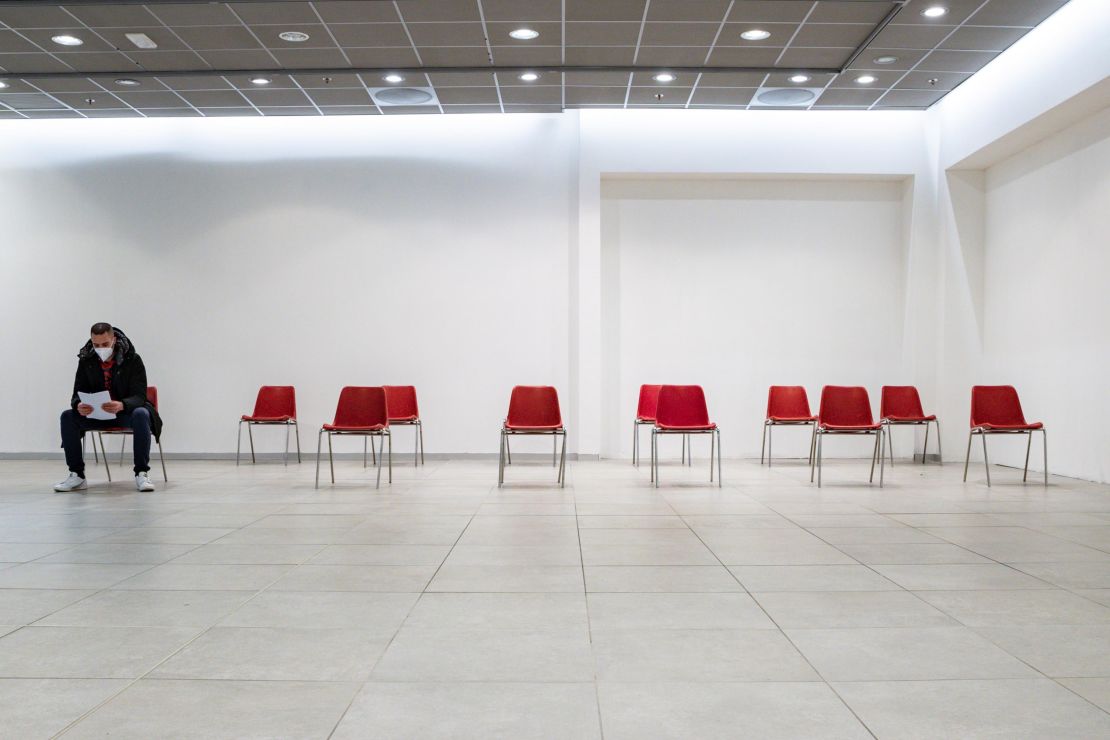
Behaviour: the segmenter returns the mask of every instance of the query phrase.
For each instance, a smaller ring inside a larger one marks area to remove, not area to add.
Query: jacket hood
[[[127,358],[135,353],[135,348],[129,339],[121,329],[113,327],[113,331],[116,339],[115,347],[115,351],[113,355],[113,360],[118,363],[122,362]],[[79,360],[83,361],[91,357],[96,359],[99,363],[99,358],[94,351],[91,339],[90,338],[80,350],[78,354]]]

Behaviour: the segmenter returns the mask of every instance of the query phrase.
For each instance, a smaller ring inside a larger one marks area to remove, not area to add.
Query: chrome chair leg
[[[922,455],[922,465],[924,465],[926,461],[927,451],[927,446],[929,435],[929,424],[927,421],[925,424],[925,434],[923,450]],[[892,467],[893,465],[893,458],[892,460]]]
[[[285,422],[284,426],[286,427],[285,438],[285,446],[283,454],[283,465],[287,466],[288,462],[289,442],[290,433],[289,424]]]
[[[318,447],[316,460],[315,483],[315,488],[318,489],[321,449],[323,429],[318,434]]]
[[[1044,484],[1047,488],[1048,482],[1047,452],[1047,435],[1046,431],[1042,426],[1043,454],[1044,478]]]
[[[162,448],[162,446],[159,440],[156,440],[159,452],[159,459],[163,474],[163,478],[164,482],[168,482],[168,477],[166,473],[166,470]]]
[[[873,446],[873,455],[871,463],[871,470],[869,478],[869,484],[873,482],[873,476],[874,468],[881,451],[882,438],[882,434],[878,432],[875,432],[875,443]]]
[[[760,461],[761,465],[764,464],[764,456],[766,444],[767,428],[768,424],[766,420],[764,421],[763,428],[761,438],[761,459]]]
[[[562,450],[559,469],[559,476],[558,476],[560,487],[565,487],[565,472],[566,468],[565,464],[566,460],[566,430],[562,434]]]
[[[970,450],[972,442],[972,432],[969,432],[968,442],[967,447],[965,458],[965,467],[963,477],[963,481],[966,482],[970,457]]]
[[[773,425],[767,425],[771,427],[768,432],[768,449],[767,462],[768,468],[772,466],[773,444]]]
[[[102,434],[97,431],[96,437],[99,441],[109,483],[112,480],[109,461]]]
[[[652,435],[652,439],[651,443],[652,447],[652,480],[654,487],[658,488],[659,481],[658,466],[658,437],[657,433],[653,428]]]
[[[367,466],[367,451],[368,453],[367,447],[369,436],[365,434],[364,438],[364,459],[363,461],[365,469]]]
[[[414,431],[414,467],[418,467],[419,463],[420,430],[419,421],[418,421],[413,425]]]
[[[634,420],[633,427],[633,435],[632,458],[632,463],[635,467],[638,465],[637,456],[638,430],[639,425]]]
[[[499,442],[499,464],[498,487],[503,487],[504,473],[505,447],[505,434],[503,429],[500,433]]]
[[[938,420],[934,420],[934,424],[936,425],[936,435],[938,451],[938,459],[939,463],[943,465],[943,456],[942,451],[941,432],[939,422]]]
[[[557,435],[553,434],[553,451],[552,466],[555,467],[557,466],[557,462],[558,442]]]
[[[717,473],[718,488],[723,486],[723,479],[721,469],[721,444],[719,432],[719,429],[713,431],[716,438],[716,444],[717,464],[718,468]]]
[[[388,441],[388,481],[391,485],[392,481],[392,438],[391,433],[386,432],[385,436]]]
[[[1031,448],[1032,430],[1027,433],[1027,449],[1025,459],[1023,474],[1023,483],[1027,482],[1028,466]]]
[[[809,463],[812,467],[815,454],[817,425],[816,422],[809,422],[812,427],[811,438],[811,443],[809,451]]]
[[[817,456],[816,463],[818,488],[821,488],[822,483],[823,439],[823,435],[818,435],[817,446]]]
[[[710,454],[709,464],[710,482],[712,483],[714,480],[714,462],[715,440],[715,434],[710,434],[711,445]]]
[[[237,439],[236,462],[236,466],[238,467],[240,463],[241,437],[241,433],[243,421],[242,420],[238,423],[237,432]]]
[[[256,463],[254,446],[253,444],[252,425],[248,422],[248,434],[250,445],[251,452],[252,464]]]
[[[424,450],[423,433],[422,420],[418,420],[419,437],[420,445],[420,458],[421,466],[425,464]]]
[[[989,462],[987,454],[986,434],[980,433],[982,441],[985,468],[986,472],[988,487],[991,487],[991,484],[989,468]]]
[[[885,460],[884,456],[880,455],[880,488],[884,487]],[[879,430],[880,440],[879,446],[881,450],[882,442],[881,438],[885,431],[881,429]]]
[[[892,443],[892,436],[891,432],[894,425],[887,424],[884,429],[886,433],[885,434],[891,460],[892,468],[894,465],[894,453]],[[912,454],[911,456],[911,463],[912,461]]]
[[[331,482],[334,486],[335,481],[334,472],[334,464],[332,446],[332,437],[333,435],[329,432],[327,435],[328,440],[329,456],[329,464],[331,476]]]
[[[817,452],[820,448],[821,435],[818,431],[817,427],[815,424],[814,433],[814,453],[810,463],[811,469],[811,477],[810,482],[813,483],[816,469],[817,459]]]
[[[511,450],[509,442],[509,435],[506,434],[504,442],[505,446],[506,456],[506,465],[511,465]]]

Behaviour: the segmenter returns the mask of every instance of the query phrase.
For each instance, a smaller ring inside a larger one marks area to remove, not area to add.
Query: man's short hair
[[[98,322],[93,324],[90,330],[90,335],[102,335],[111,332],[113,328],[112,325],[106,322]]]

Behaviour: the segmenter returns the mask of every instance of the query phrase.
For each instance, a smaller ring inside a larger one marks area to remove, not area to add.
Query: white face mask
[[[112,356],[114,352],[114,347],[96,347],[94,350],[102,362],[107,362]]]

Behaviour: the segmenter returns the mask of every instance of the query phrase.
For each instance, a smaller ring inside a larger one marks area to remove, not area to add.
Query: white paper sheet
[[[102,391],[94,393],[78,392],[80,402],[93,406],[93,412],[85,418],[100,420],[110,420],[116,418],[116,414],[103,411],[101,407],[104,403],[110,402],[112,400],[108,391]]]

